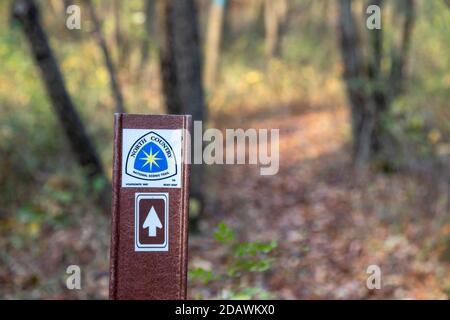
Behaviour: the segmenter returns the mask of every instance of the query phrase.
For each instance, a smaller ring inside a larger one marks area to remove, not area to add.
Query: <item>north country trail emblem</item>
[[[134,143],[130,149],[127,158],[126,174],[136,178],[147,180],[159,180],[168,178],[177,174],[177,170],[176,163],[176,159],[171,146],[163,137],[151,131],[147,134],[143,136]]]
[[[137,129],[123,129],[122,172],[122,187],[181,187],[180,174],[181,167],[180,163],[181,157],[181,130],[177,129],[172,130],[166,129],[153,130]]]

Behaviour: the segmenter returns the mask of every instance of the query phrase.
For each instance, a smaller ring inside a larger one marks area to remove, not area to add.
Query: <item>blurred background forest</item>
[[[211,166],[202,168],[193,187],[192,216],[196,230],[190,235],[188,296],[192,298],[254,298],[305,299],[386,298],[447,299],[450,295],[450,2],[443,0],[360,1],[340,0],[208,0],[169,2],[158,0],[105,1],[37,0],[41,23],[64,81],[55,78],[55,65],[49,64],[37,31],[35,17],[24,11],[31,1],[0,1],[0,298],[107,298],[110,236],[109,184],[112,168],[113,112],[124,110],[131,113],[190,113],[215,128],[280,128],[280,170],[276,176],[260,176],[257,166]],[[68,290],[65,285],[66,267],[74,263],[82,267],[82,290]],[[367,267],[373,263],[382,267],[382,290],[366,289]],[[382,7],[381,30],[366,29],[367,5],[376,3]],[[81,6],[81,29],[68,30],[66,8],[72,4]],[[187,65],[192,72],[181,76],[173,65]],[[71,119],[63,119],[57,111],[73,107]],[[77,150],[74,141],[90,142]],[[169,101],[177,91],[180,101]]]

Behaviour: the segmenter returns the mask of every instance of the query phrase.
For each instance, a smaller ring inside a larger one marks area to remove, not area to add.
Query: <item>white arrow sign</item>
[[[158,228],[162,228],[162,224],[153,206],[152,206],[148,213],[146,218],[143,224],[143,229],[148,228],[148,233],[149,237],[155,237],[156,235],[156,229]]]

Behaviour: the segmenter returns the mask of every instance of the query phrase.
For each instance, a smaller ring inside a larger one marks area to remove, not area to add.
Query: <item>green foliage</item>
[[[200,201],[194,198],[190,199],[189,200],[189,213],[191,218],[198,218],[199,214],[200,216],[201,205]]]
[[[277,247],[276,241],[272,241],[268,243],[254,242],[247,242],[236,244],[234,248],[234,255],[235,259],[228,268],[228,272],[227,272],[229,276],[237,276],[241,275],[244,271],[257,272],[264,272],[270,270],[273,262],[273,259],[266,256],[268,254]]]
[[[260,288],[254,287],[250,287],[248,288],[244,288],[241,290],[229,296],[230,299],[237,300],[249,300],[255,297],[257,297],[260,299],[271,299],[272,295],[268,292]]]
[[[225,253],[226,261],[220,268],[214,270],[208,270],[201,267],[197,267],[189,271],[189,280],[201,282],[204,285],[219,286],[217,297],[227,299],[265,299],[271,297],[270,293],[262,288],[257,287],[247,286],[241,282],[241,278],[251,278],[256,274],[261,274],[270,270],[273,264],[274,260],[271,256],[272,252],[277,248],[277,241],[265,242],[239,242],[236,238],[235,232],[225,223],[221,221],[214,232],[214,238],[223,248]]]
[[[105,188],[108,182],[104,177],[98,176],[100,177],[96,177],[93,182],[93,190],[96,194],[100,194]]]
[[[21,208],[18,211],[17,217],[19,221],[26,223],[31,223],[40,221],[42,218],[42,213],[36,210],[30,205],[26,205]]]
[[[206,285],[211,282],[211,281],[216,279],[216,277],[212,271],[206,270],[202,268],[193,268],[195,269],[189,271],[189,276],[191,279],[195,279],[200,281],[205,285]]]
[[[233,230],[230,229],[225,223],[221,222],[218,226],[217,229],[214,234],[214,239],[220,243],[221,244],[230,244],[233,240],[234,242],[235,236]]]
[[[239,257],[250,256],[255,256],[259,254],[260,253],[268,253],[270,252],[277,247],[277,245],[276,241],[272,241],[268,243],[254,242],[248,242],[238,245],[235,251],[235,256]]]

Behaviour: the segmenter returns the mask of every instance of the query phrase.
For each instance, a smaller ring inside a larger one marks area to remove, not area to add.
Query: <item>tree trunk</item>
[[[208,89],[212,89],[216,81],[217,75],[218,64],[222,30],[223,19],[226,2],[226,0],[212,0],[212,2],[210,5],[210,9],[208,21],[208,29],[206,41],[205,60],[205,84]]]
[[[355,20],[352,13],[351,4],[351,0],[340,0],[340,31],[341,37],[340,41],[344,67],[344,78],[351,107],[352,115],[353,149],[353,155],[356,166],[364,165],[369,159],[370,154],[371,136],[371,117],[370,110],[366,105],[366,99],[362,85],[363,79],[363,66],[359,35]]]
[[[113,7],[114,29],[114,35],[116,47],[118,66],[125,66],[125,40],[122,33],[122,27],[121,29],[122,19],[121,21],[122,0],[113,0]]]
[[[368,102],[373,103],[372,128],[371,137],[369,146],[371,154],[376,155],[382,152],[383,147],[389,143],[386,138],[386,134],[383,123],[385,117],[388,113],[390,104],[387,98],[387,91],[385,87],[383,74],[381,69],[383,57],[383,33],[382,29],[369,30],[370,51],[371,57],[368,63],[368,80],[371,88],[369,93]],[[373,0],[367,3],[370,5],[375,5],[382,8],[383,4],[383,0]]]
[[[98,44],[101,49],[103,56],[104,56],[105,64],[109,74],[111,91],[113,95],[116,105],[116,112],[120,113],[124,113],[125,109],[121,89],[117,78],[116,73],[113,62],[109,53],[105,38],[102,33],[101,28],[100,22],[97,16],[95,9],[91,0],[86,0],[89,11],[94,27],[94,31],[96,38]]]
[[[183,109],[178,92],[178,79],[176,71],[175,53],[173,36],[172,9],[172,1],[161,0],[157,0],[157,14],[158,38],[161,79],[162,88],[165,105],[168,113],[173,114],[183,114]]]
[[[401,34],[400,45],[399,47],[395,47],[392,51],[392,61],[390,77],[391,90],[390,97],[392,100],[398,94],[402,92],[404,83],[404,75],[406,67],[406,61],[410,50],[412,33],[413,28],[415,20],[415,4],[413,0],[404,0],[404,7],[403,11],[404,16],[403,27]]]
[[[145,35],[141,47],[141,60],[139,66],[139,70],[137,70],[137,79],[140,79],[147,63],[150,53],[150,40],[153,35],[154,37],[154,28],[155,4],[155,0],[145,0],[145,6],[144,10],[145,14]]]
[[[287,14],[287,7],[288,5],[286,0],[265,0],[264,12],[266,48],[267,57],[272,58],[277,57],[278,59],[281,55],[281,45],[282,37],[284,32]]]
[[[68,6],[75,4],[73,3],[74,1],[72,0],[63,0],[64,8],[64,14]]]
[[[175,54],[175,61],[178,80],[178,88],[179,96],[183,106],[183,112],[192,115],[194,120],[205,121],[205,106],[202,83],[202,68],[200,42],[198,31],[197,14],[194,0],[187,0],[183,1],[173,1],[173,34]]]
[[[344,68],[344,78],[352,111],[353,151],[354,160],[357,167],[365,166],[372,161],[384,157],[388,160],[388,154],[394,140],[385,125],[385,121],[390,114],[390,107],[394,98],[400,93],[404,77],[404,66],[410,44],[411,32],[413,21],[413,0],[405,0],[405,18],[402,33],[400,48],[393,51],[390,73],[386,75],[381,69],[384,51],[383,45],[382,29],[368,30],[370,40],[368,53],[365,58],[361,52],[361,41],[355,19],[352,12],[352,0],[340,0],[340,16],[341,51]],[[374,0],[369,3],[382,7],[383,0]]]
[[[77,158],[80,165],[85,171],[90,182],[93,183],[95,179],[99,178],[107,180],[104,174],[103,168],[94,146],[87,134],[83,124],[66,89],[64,80],[52,51],[49,45],[46,34],[41,24],[38,9],[33,0],[18,0],[13,3],[12,11],[13,17],[19,21],[23,28],[24,33],[30,44],[33,56],[40,70],[41,76],[55,112],[60,122],[73,151]],[[102,200],[106,201],[104,193]]]
[[[168,113],[179,114],[191,114],[194,121],[206,121],[206,111],[202,83],[201,55],[198,31],[196,7],[193,0],[173,1],[158,0],[157,6],[159,23],[160,47],[160,63],[163,92]],[[200,215],[203,209],[203,166],[195,163],[191,168],[191,200],[195,199],[198,203],[200,208],[196,215]],[[190,149],[193,150],[193,142]]]

